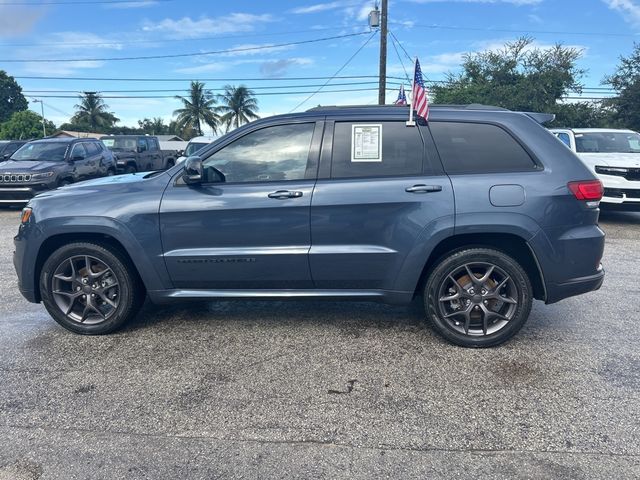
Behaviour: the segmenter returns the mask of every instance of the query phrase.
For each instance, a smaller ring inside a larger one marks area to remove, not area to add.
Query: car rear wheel
[[[136,173],[137,171],[136,167],[132,165],[128,165],[125,169],[125,173],[129,174]]]
[[[124,255],[116,249],[97,244],[83,242],[66,245],[55,251],[46,261],[41,271],[40,284],[43,304],[54,320],[67,329],[80,334],[103,334],[115,331],[136,315],[144,300],[144,290],[137,275]]]
[[[454,252],[441,259],[428,277],[424,293],[425,309],[436,331],[449,341],[464,347],[489,347],[498,345],[508,340],[520,330],[528,318],[532,303],[532,289],[530,280],[525,272],[515,259],[500,251],[486,248],[473,248]]]

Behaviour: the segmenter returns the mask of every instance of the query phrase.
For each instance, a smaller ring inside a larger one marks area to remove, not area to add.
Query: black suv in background
[[[0,204],[15,204],[26,203],[34,196],[42,191],[53,189],[68,184],[83,180],[111,175],[115,174],[116,168],[115,161],[112,154],[99,140],[91,139],[61,138],[53,138],[33,141],[22,146],[7,160],[0,163]]]
[[[101,137],[101,141],[112,151],[115,157],[117,164],[118,173],[132,173],[146,171],[163,170],[172,167],[176,162],[179,155],[177,151],[169,150],[161,150],[157,137],[145,135],[115,135]]]
[[[0,161],[6,160],[10,158],[12,154],[25,144],[31,140],[9,140],[7,141],[0,141]]]

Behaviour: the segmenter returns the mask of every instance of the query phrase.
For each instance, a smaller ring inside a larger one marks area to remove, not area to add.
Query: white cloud
[[[31,31],[37,22],[44,14],[44,9],[31,6],[28,8],[3,5],[0,1],[0,38],[7,37],[12,37],[22,35]]]
[[[260,73],[266,77],[276,77],[285,75],[290,67],[295,66],[307,66],[313,64],[313,60],[305,57],[300,57],[296,58],[291,58],[266,61],[260,67]]]
[[[197,38],[205,35],[210,36],[230,33],[254,31],[257,25],[265,23],[274,22],[275,18],[269,14],[264,14],[233,13],[220,17],[202,17],[196,20],[189,17],[184,17],[178,20],[167,18],[156,23],[147,20],[143,25],[142,30],[148,32],[160,32],[170,38]]]
[[[70,31],[66,32],[57,32],[52,34],[45,40],[41,42],[42,46],[47,48],[48,53],[55,51],[66,51],[71,50],[75,52],[83,50],[88,53],[92,50],[100,49],[111,50],[122,50],[124,45],[120,42],[88,32],[77,32]]]
[[[603,0],[606,5],[611,9],[616,11],[622,14],[625,21],[632,23],[636,25],[640,25],[640,5],[635,2],[631,0]]]
[[[305,14],[316,13],[324,11],[331,10],[339,8],[343,6],[345,2],[339,1],[328,2],[315,4],[304,7],[298,7],[290,10],[291,13],[298,14]]]

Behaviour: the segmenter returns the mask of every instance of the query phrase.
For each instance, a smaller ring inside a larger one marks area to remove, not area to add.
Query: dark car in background
[[[4,140],[0,142],[0,161],[6,160],[11,157],[14,152],[24,145],[30,141],[28,140]]]
[[[116,158],[118,173],[132,173],[167,169],[175,165],[178,157],[178,151],[170,150],[161,150],[157,137],[145,135],[115,135],[101,137],[101,141],[111,150]]]
[[[168,171],[129,175],[88,182],[38,196],[24,209],[14,257],[21,292],[30,302],[42,301],[56,322],[81,335],[112,332],[134,316],[147,295],[154,302],[227,298],[335,298],[408,304],[418,295],[424,299],[425,315],[440,334],[455,344],[472,347],[496,346],[512,337],[526,323],[534,298],[549,303],[598,289],[603,281],[604,232],[597,226],[602,185],[580,159],[540,125],[554,116],[514,112],[492,107],[432,106],[430,119],[407,127],[408,108],[395,106],[315,108],[303,113],[264,118],[235,130]]]
[[[91,139],[61,138],[51,138],[32,141],[24,145],[14,152],[9,159],[0,163],[0,204],[18,204],[27,202],[38,193],[76,182],[115,174],[116,168],[115,161],[112,154],[99,140]]]

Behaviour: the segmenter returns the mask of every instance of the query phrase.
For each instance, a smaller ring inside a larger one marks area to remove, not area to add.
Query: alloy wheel
[[[503,269],[496,265],[485,262],[475,262],[464,264],[455,268],[444,278],[439,288],[437,307],[440,315],[445,321],[447,326],[456,332],[471,336],[485,336],[493,334],[504,328],[515,316],[518,305],[518,292],[515,282]]]
[[[71,256],[61,262],[55,270],[52,279],[52,295],[55,303],[62,313],[69,319],[82,324],[96,324],[104,322],[116,312],[120,301],[120,285],[114,271],[103,261],[95,257],[87,255]]]

